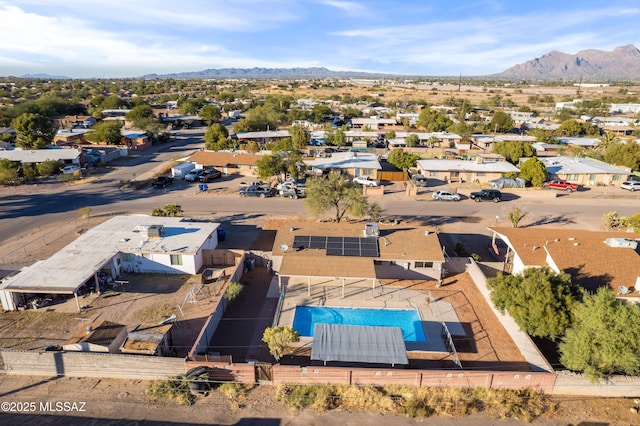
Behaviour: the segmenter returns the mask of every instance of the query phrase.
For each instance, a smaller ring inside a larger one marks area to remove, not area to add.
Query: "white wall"
[[[16,300],[12,292],[5,290],[0,290],[0,299],[2,303],[3,310],[8,311],[12,311],[16,310]]]

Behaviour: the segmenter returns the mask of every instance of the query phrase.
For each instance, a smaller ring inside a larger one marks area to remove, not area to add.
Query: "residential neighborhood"
[[[595,363],[577,356],[575,352],[600,350],[579,331],[586,328],[606,341],[606,333],[583,318],[610,305],[611,329],[619,318],[640,318],[639,196],[631,183],[640,182],[640,147],[632,104],[614,104],[621,131],[611,130],[614,122],[580,114],[581,102],[534,106],[541,111],[520,111],[510,107],[457,106],[455,91],[433,97],[429,103],[389,101],[395,84],[382,96],[344,97],[328,100],[302,92],[296,97],[274,85],[254,83],[267,93],[239,99],[232,93],[245,82],[190,82],[192,93],[167,100],[166,92],[138,97],[131,82],[123,81],[68,114],[20,112],[17,99],[1,133],[0,177],[4,211],[1,216],[0,299],[3,307],[0,352],[5,375],[151,381],[157,383],[177,377],[206,382],[201,390],[195,383],[187,393],[205,402],[215,382],[246,386],[351,386],[530,390],[541,396],[563,395],[629,397],[640,387],[635,361]],[[635,339],[634,327],[611,347],[629,359],[637,355],[637,347],[617,343]],[[355,82],[345,81],[339,90],[361,93]],[[550,181],[570,185],[571,191],[551,191]]]

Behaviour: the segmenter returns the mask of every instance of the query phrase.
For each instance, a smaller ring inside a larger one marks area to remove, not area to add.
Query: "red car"
[[[543,189],[554,189],[563,190],[570,193],[578,190],[578,185],[570,183],[564,180],[554,180],[543,183]]]

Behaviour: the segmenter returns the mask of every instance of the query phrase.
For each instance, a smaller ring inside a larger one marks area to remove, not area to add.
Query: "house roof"
[[[128,353],[135,353],[152,355],[156,353],[159,345],[172,328],[172,323],[163,324],[155,323],[144,323],[135,327],[132,331],[128,333],[127,337],[121,345],[120,348],[121,352]]]
[[[585,288],[594,289],[603,284],[608,284],[616,293],[619,286],[634,287],[637,279],[640,275],[640,255],[638,251],[631,248],[621,247],[611,247],[604,242],[609,238],[629,238],[630,234],[621,232],[602,232],[568,229],[538,228],[517,228],[495,227],[489,229],[499,234],[504,241],[516,252],[526,267],[548,265],[547,259],[548,255],[558,268],[568,273]]]
[[[545,164],[548,173],[553,174],[626,174],[626,175],[630,174],[630,170],[627,168],[620,168],[598,161],[588,158],[579,158],[560,156],[554,157],[540,157],[539,159]]]
[[[376,277],[375,268],[371,258],[344,256],[332,256],[327,258],[325,249],[307,249],[296,252],[285,253],[282,263],[278,272],[281,276],[326,277],[357,278],[370,279]]]
[[[46,149],[30,150],[14,149],[12,150],[8,150],[0,151],[0,159],[7,159],[11,161],[27,163],[41,163],[48,160],[63,161],[70,161],[76,159],[81,156],[81,151],[74,149]]]
[[[599,143],[599,139],[595,138],[583,138],[563,137],[559,137],[554,139],[560,142],[564,143],[581,146],[586,146],[591,147],[596,145]]]
[[[248,165],[252,166],[257,164],[257,163],[262,157],[261,155],[216,151],[198,151],[189,157],[189,161],[204,165],[204,166],[223,167],[234,165]]]
[[[350,151],[346,152],[340,152],[332,153],[330,158],[317,158],[307,163],[308,166],[318,169],[366,169],[379,170],[381,167],[376,155],[367,153],[358,153]]]
[[[63,345],[71,345],[81,343],[87,343],[107,347],[126,329],[125,325],[103,320],[99,321],[96,321],[86,326],[81,327],[70,339],[66,341]]]
[[[74,241],[47,259],[29,267],[0,284],[0,289],[20,292],[72,294],[118,253],[152,253],[194,255],[217,229],[220,224],[205,222],[190,222],[178,217],[157,217],[138,215],[124,215],[115,217],[82,234]],[[164,234],[159,238],[148,237],[148,228],[153,225],[162,225]]]
[[[508,142],[517,141],[532,142],[536,142],[537,138],[533,136],[522,135],[510,134],[503,134],[499,135],[474,135],[472,136],[474,140],[485,143],[492,142]]]
[[[258,139],[279,138],[285,138],[291,136],[288,130],[272,130],[270,131],[243,132],[236,133],[237,139]]]
[[[451,171],[474,172],[504,173],[513,172],[519,172],[518,168],[510,163],[505,161],[493,161],[478,163],[474,161],[462,160],[445,160],[430,159],[426,160],[418,160],[417,163],[422,170],[429,171]]]
[[[383,260],[406,261],[426,261],[443,262],[444,258],[438,236],[430,227],[410,227],[395,225],[388,225],[380,224],[378,245],[379,255],[376,259]],[[365,228],[364,223],[326,223],[298,222],[294,221],[280,227],[277,232],[273,248],[273,256],[311,257],[316,260],[320,256],[327,256],[324,249],[306,249],[293,252],[288,249],[293,247],[294,237],[303,235],[314,236],[363,237]],[[346,259],[352,261],[359,259],[372,260],[369,258],[330,256],[332,260]],[[329,276],[335,276],[335,273],[330,273]],[[283,250],[284,246],[289,247]]]

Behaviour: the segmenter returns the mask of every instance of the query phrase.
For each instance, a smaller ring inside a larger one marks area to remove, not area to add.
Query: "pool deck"
[[[442,322],[445,322],[452,335],[465,335],[457,315],[451,304],[437,299],[433,302],[428,303],[428,293],[405,288],[400,285],[381,284],[372,289],[371,281],[363,281],[351,280],[344,285],[344,293],[341,280],[312,279],[310,289],[306,279],[289,278],[285,286],[285,296],[279,318],[278,325],[292,326],[294,318],[296,307],[301,305],[314,306],[353,308],[392,309],[414,309],[418,311],[426,338],[426,342],[406,342],[407,351],[416,351],[445,353],[449,352],[442,337]],[[268,297],[278,297],[279,292],[277,279],[273,279],[269,290]],[[302,337],[298,346],[309,346],[314,338]]]

